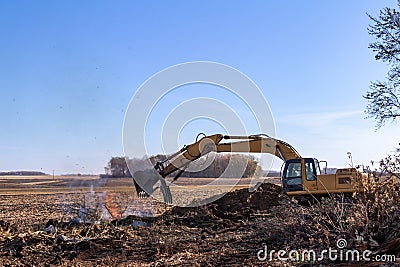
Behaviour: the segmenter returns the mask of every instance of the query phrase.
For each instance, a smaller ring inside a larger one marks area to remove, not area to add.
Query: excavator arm
[[[169,175],[176,172],[172,182],[179,178],[191,162],[211,152],[233,152],[256,153],[269,153],[285,161],[292,159],[300,158],[299,153],[289,144],[280,140],[275,139],[266,135],[232,136],[217,134],[205,136],[195,142],[195,143],[185,146],[180,150],[166,158],[165,160],[156,162],[153,170],[139,171],[135,172],[133,176],[135,187],[139,197],[147,197],[159,188],[163,194],[164,201],[168,203],[172,203],[172,197],[169,188],[164,178]],[[158,187],[155,186],[158,181],[162,184]]]
[[[291,159],[300,158],[299,154],[292,146],[287,143],[277,139],[272,138],[266,135],[253,135],[249,136],[224,136],[224,139],[235,140],[241,140],[243,141],[238,141],[226,143],[218,143],[216,152],[236,152],[259,153],[268,153],[274,155],[282,160],[286,162],[286,161]]]

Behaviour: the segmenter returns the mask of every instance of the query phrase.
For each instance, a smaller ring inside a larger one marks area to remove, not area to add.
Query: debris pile
[[[204,203],[210,203],[196,207],[174,207],[164,213],[162,217],[164,221],[168,222],[172,220],[173,222],[193,227],[210,227],[210,225],[220,223],[226,226],[230,222],[234,222],[245,219],[249,219],[254,214],[268,211],[271,207],[279,205],[281,191],[281,187],[273,184],[263,184],[255,190],[251,192],[246,188],[226,193],[224,196],[214,201],[211,199],[204,200]]]
[[[40,203],[44,200],[44,196],[39,197],[37,213],[47,214],[41,221],[31,220],[29,225],[27,220],[21,221],[15,210],[12,219],[7,219],[7,213],[2,213],[0,219],[0,264],[7,266],[47,265],[74,266],[178,266],[184,265],[213,266],[262,266],[267,264],[257,258],[257,251],[267,246],[272,249],[280,249],[284,248],[295,249],[301,248],[318,249],[334,248],[338,236],[333,229],[324,228],[324,216],[317,216],[316,208],[302,207],[289,201],[286,195],[282,194],[280,187],[272,184],[263,184],[256,190],[250,193],[247,188],[230,192],[213,202],[209,199],[202,206],[189,208],[169,207],[162,215],[154,217],[143,217],[132,215],[109,222],[85,222],[63,214],[49,202],[46,213],[39,209],[46,208]],[[399,241],[395,239],[394,243],[380,244],[380,248],[395,255],[400,256]],[[24,196],[29,199],[31,212],[35,210],[35,198],[31,196]],[[320,264],[327,266],[335,266],[337,262],[321,261]],[[298,262],[286,262],[287,266],[303,266]],[[272,266],[280,266],[282,261],[267,262]],[[348,235],[349,247],[352,243]],[[69,201],[74,202],[71,194]]]

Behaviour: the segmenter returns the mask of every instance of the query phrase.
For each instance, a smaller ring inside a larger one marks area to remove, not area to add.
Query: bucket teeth
[[[148,196],[144,191],[140,191],[138,195],[139,198],[147,198]]]

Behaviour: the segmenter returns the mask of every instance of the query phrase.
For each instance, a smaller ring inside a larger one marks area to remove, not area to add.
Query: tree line
[[[198,170],[194,171],[192,170],[183,172],[180,176],[182,177],[205,178],[223,177],[230,178],[241,178],[257,176],[262,176],[262,169],[254,156],[241,154],[216,154],[211,163],[205,163],[203,157],[190,164],[194,164],[198,165]],[[156,162],[165,160],[168,157],[164,155],[155,155],[155,156],[139,158],[116,157],[112,157],[105,168],[106,177],[133,177],[131,172],[153,168],[153,167]],[[169,176],[175,176],[174,172]]]

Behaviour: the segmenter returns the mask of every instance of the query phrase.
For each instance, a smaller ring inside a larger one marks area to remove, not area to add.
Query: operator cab
[[[298,159],[293,159],[286,161],[283,172],[282,177],[282,182],[283,188],[285,192],[299,191],[303,191],[303,183],[312,183],[317,181],[317,175],[321,174],[318,160],[313,158],[300,158]]]

